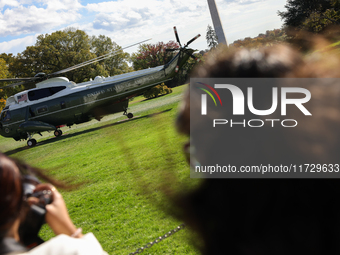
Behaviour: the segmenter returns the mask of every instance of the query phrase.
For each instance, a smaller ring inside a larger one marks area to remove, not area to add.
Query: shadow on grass
[[[83,134],[89,133],[94,131],[111,127],[129,122],[146,118],[148,118],[164,113],[168,112],[172,110],[172,108],[158,112],[146,115],[145,116],[135,117],[131,119],[122,120],[117,122],[101,126],[95,128],[91,128],[81,131],[70,134],[66,134],[59,137],[58,138],[54,137],[48,139],[40,142],[38,142],[36,146],[39,146],[52,143],[73,137]],[[8,156],[22,151],[27,149],[31,149],[27,146],[19,148],[18,148],[4,152],[3,153]]]

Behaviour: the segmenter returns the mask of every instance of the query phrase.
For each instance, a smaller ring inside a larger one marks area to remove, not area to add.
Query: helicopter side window
[[[9,121],[10,119],[10,112],[8,111],[4,111],[1,115],[0,120],[5,121]]]
[[[36,110],[38,114],[40,114],[44,113],[48,111],[48,107],[46,106],[41,106],[43,107],[38,107]]]
[[[57,87],[53,87],[49,88],[52,94],[54,94],[66,88],[66,86],[59,86]]]
[[[44,88],[31,91],[28,92],[28,96],[30,101],[38,100],[43,98],[51,96],[60,91],[66,88],[66,86],[57,86],[59,87]]]

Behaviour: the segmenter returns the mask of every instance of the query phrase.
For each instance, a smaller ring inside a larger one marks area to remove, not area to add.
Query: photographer
[[[0,254],[12,254],[47,255],[51,254],[55,255],[80,254],[78,255],[92,254],[106,254],[97,240],[92,233],[82,235],[81,229],[77,229],[70,218],[63,198],[53,185],[49,184],[40,184],[36,185],[34,192],[38,194],[42,191],[46,194],[50,194],[52,199],[50,203],[45,206],[46,211],[45,220],[57,236],[48,241],[37,246],[29,251],[22,243],[19,233],[20,225],[25,221],[25,217],[29,211],[31,206],[39,204],[39,198],[32,196],[24,199],[24,180],[23,175],[29,173],[33,173],[57,186],[57,182],[43,175],[39,170],[12,159],[0,153],[0,247]]]

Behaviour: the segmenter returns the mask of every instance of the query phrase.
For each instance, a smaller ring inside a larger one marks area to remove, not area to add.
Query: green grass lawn
[[[151,100],[144,100],[140,97],[136,98],[131,102],[129,112],[133,112],[135,117],[129,121],[122,113],[106,116],[99,122],[93,121],[68,128],[63,128],[64,135],[55,139],[52,133],[45,133],[43,137],[35,136],[38,142],[38,146],[28,149],[25,142],[16,142],[12,139],[0,137],[1,151],[12,157],[19,158],[35,166],[45,169],[47,173],[58,179],[73,183],[83,183],[80,187],[72,191],[62,191],[72,219],[77,227],[82,227],[84,233],[92,231],[109,254],[128,254],[135,251],[139,247],[161,236],[181,223],[164,212],[164,208],[170,206],[162,191],[169,188],[175,191],[182,187],[189,187],[197,184],[197,180],[190,179],[189,169],[182,152],[183,143],[189,138],[177,134],[173,124],[176,115],[179,102],[186,85],[175,88],[174,93]],[[189,245],[190,230],[185,229],[146,250],[142,254],[198,254],[197,250]],[[52,232],[46,225],[41,232],[41,236],[46,240],[54,236]]]

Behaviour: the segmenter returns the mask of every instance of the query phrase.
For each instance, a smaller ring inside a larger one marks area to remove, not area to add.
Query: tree
[[[154,67],[166,64],[168,62],[174,57],[174,52],[166,51],[166,49],[179,49],[179,44],[173,41],[169,41],[168,43],[159,42],[156,44],[140,44],[137,53],[133,53],[131,57],[132,64],[134,69],[137,70],[145,69],[150,67]]]
[[[276,29],[272,30],[267,30],[265,34],[261,33],[256,37],[252,38],[248,37],[242,40],[237,40],[230,44],[230,47],[245,48],[252,48],[254,49],[279,43],[281,43],[286,40],[286,34],[284,30],[282,29]]]
[[[209,24],[207,28],[206,38],[209,49],[212,49],[217,47],[218,43],[218,39],[216,34],[214,30]]]
[[[26,50],[16,56],[12,64],[13,76],[18,77],[31,77],[39,72],[43,72],[49,74],[81,63],[92,59],[103,54],[107,53],[111,50],[121,49],[120,47],[109,38],[104,36],[92,37],[88,36],[84,31],[72,28],[69,28],[62,31],[57,31],[51,34],[39,35],[35,45],[27,47]],[[77,83],[86,81],[98,75],[106,76],[110,76],[131,70],[126,62],[130,56],[126,53],[121,52],[110,59],[106,59],[105,63],[99,62],[65,73],[64,75],[71,80]]]
[[[6,62],[3,58],[0,58],[0,79],[3,79],[8,77],[9,71],[8,73],[8,68]]]
[[[0,59],[0,79],[3,79],[8,77],[8,68],[5,60],[1,58]],[[7,96],[6,95],[3,90],[3,89],[0,88],[0,111],[5,107],[6,101]]]
[[[311,32],[318,33],[323,31],[330,26],[335,24],[339,25],[340,23],[340,12],[333,9],[329,9],[322,13],[313,13],[303,22],[302,27],[303,29]]]
[[[7,53],[2,53],[1,55],[0,53],[0,58],[1,58],[6,62],[6,66],[8,70],[8,76],[6,77],[11,77],[12,75],[12,70],[14,69],[13,66],[15,59],[15,58],[12,53],[6,54]]]
[[[171,51],[166,51],[166,49],[179,49],[179,44],[173,41],[169,41],[168,43],[159,42],[156,44],[141,44],[138,49],[137,53],[132,53],[131,60],[133,64],[134,69],[137,70],[145,69],[150,67],[154,67],[166,64],[174,57],[177,52]],[[174,87],[183,84],[187,79],[192,69],[197,62],[194,59],[190,58],[187,62],[178,73],[171,81],[167,81],[166,84],[169,87]],[[203,57],[196,54],[195,56],[199,59]]]
[[[324,30],[331,25],[340,24],[340,4],[338,0],[288,0],[286,6],[284,7],[288,10],[281,12],[279,10],[278,14],[284,22],[284,26],[293,27],[299,30],[303,30],[316,33],[320,32]]]
[[[90,52],[90,45],[89,36],[83,31],[70,28],[62,31],[57,31],[51,34],[38,35],[36,45],[27,47],[25,51],[17,55],[15,63],[17,70],[15,74],[16,77],[31,77],[39,72],[43,72],[49,74],[72,66],[78,64],[96,57],[96,54]],[[85,81],[88,76],[92,76],[96,74],[96,64],[84,67],[77,70],[65,73],[65,76],[76,82],[80,82]]]
[[[132,71],[133,69],[129,67],[126,61],[130,58],[130,53],[124,53],[120,46],[113,42],[110,38],[103,35],[99,35],[98,37],[92,36],[90,40],[91,46],[91,52],[95,53],[97,57],[105,55],[111,52],[115,52],[113,56],[104,60],[99,63],[103,68],[105,73],[110,76],[112,76]]]
[[[10,53],[11,54],[2,53],[0,56],[0,79],[7,78],[11,78],[15,77],[13,74],[12,70],[15,70],[15,64],[14,66],[15,61],[15,57]],[[0,95],[1,100],[5,100],[10,96],[23,90],[24,88],[22,85],[21,86],[9,87],[5,89],[0,89],[1,90]],[[1,82],[0,84],[0,88],[9,84],[11,83],[7,82]]]

